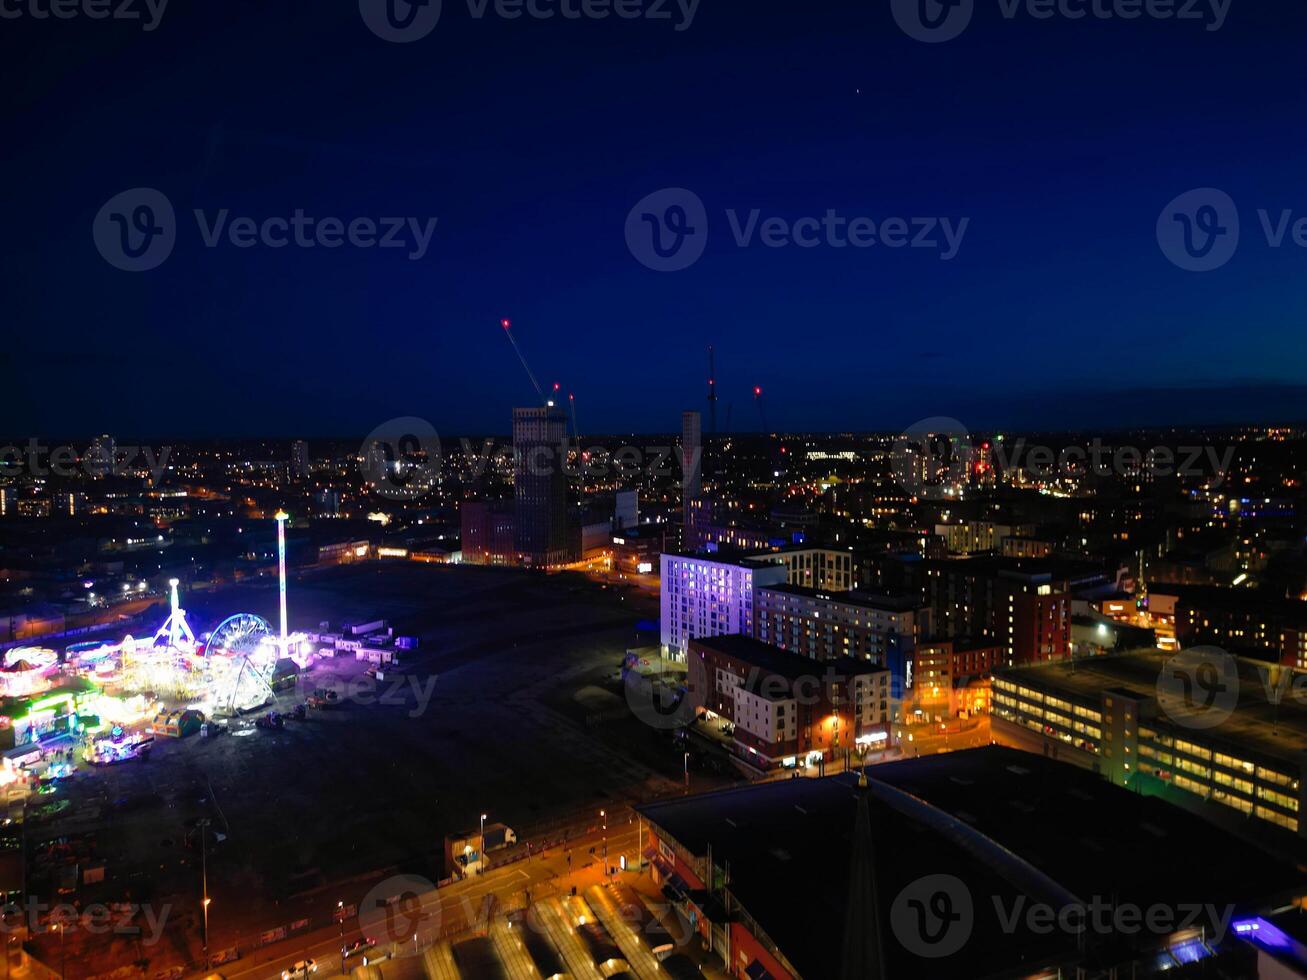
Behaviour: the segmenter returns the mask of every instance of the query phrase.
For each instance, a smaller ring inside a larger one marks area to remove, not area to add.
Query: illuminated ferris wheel
[[[210,635],[205,647],[205,657],[212,657],[214,653],[232,657],[237,657],[256,652],[265,641],[271,641],[274,634],[269,623],[260,616],[247,613],[240,613],[231,616],[221,622]]]
[[[233,714],[261,706],[275,696],[270,683],[278,661],[277,639],[269,623],[261,617],[246,612],[227,617],[212,633],[205,646],[205,658],[212,677],[213,706],[215,711]]]

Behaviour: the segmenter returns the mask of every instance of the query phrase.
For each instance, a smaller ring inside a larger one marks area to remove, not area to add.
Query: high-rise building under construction
[[[514,544],[520,560],[535,567],[556,566],[576,560],[577,543],[571,531],[567,471],[567,415],[551,402],[545,406],[513,409],[514,484]]]

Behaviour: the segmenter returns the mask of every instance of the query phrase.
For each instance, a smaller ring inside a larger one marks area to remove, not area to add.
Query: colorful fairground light
[[[17,647],[5,652],[0,670],[0,697],[11,698],[27,697],[49,689],[52,684],[52,676],[57,670],[59,658],[55,651],[36,647]]]

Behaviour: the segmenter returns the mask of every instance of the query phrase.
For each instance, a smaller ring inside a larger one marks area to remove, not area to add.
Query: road
[[[388,924],[380,913],[370,915],[363,909],[372,938],[380,941],[372,956],[415,947],[419,949],[475,926],[485,926],[492,899],[494,909],[519,908],[543,895],[601,882],[605,841],[610,866],[617,866],[622,855],[631,867],[639,867],[638,822],[624,823],[571,840],[565,847],[558,847],[518,862],[417,896],[411,901],[397,904]],[[266,946],[245,954],[242,959],[217,968],[227,980],[262,980],[280,977],[280,971],[301,959],[312,958],[319,964],[316,980],[336,975],[340,968],[341,930],[332,926]],[[344,943],[350,943],[365,935],[356,915],[344,925]],[[350,970],[362,964],[362,955],[357,954],[346,963]]]

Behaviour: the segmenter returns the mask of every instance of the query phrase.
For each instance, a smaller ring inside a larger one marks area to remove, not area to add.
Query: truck
[[[486,852],[497,850],[517,843],[517,837],[514,831],[503,823],[496,823],[487,825],[484,829],[484,847]]]

